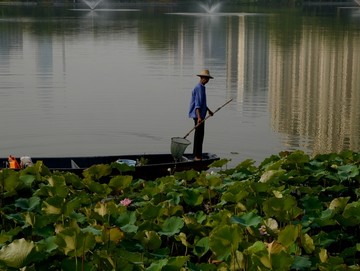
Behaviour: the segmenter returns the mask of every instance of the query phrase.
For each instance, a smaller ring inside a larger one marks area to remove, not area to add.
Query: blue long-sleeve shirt
[[[199,82],[193,89],[190,103],[189,112],[189,118],[197,118],[196,112],[196,108],[200,110],[200,115],[201,119],[205,119],[207,111],[206,92],[205,86],[203,85]]]

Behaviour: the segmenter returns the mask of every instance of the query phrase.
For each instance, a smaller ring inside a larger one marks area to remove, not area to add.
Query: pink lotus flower
[[[132,200],[128,198],[126,198],[122,200],[121,199],[120,204],[126,207],[130,205],[132,202]]]

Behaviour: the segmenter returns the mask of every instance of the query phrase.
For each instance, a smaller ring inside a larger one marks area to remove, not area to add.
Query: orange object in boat
[[[15,157],[14,157],[10,155],[8,158],[9,164],[9,168],[12,169],[20,169],[20,166],[18,162]]]

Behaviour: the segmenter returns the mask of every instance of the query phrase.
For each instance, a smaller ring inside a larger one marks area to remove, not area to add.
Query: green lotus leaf
[[[299,150],[298,150],[291,153],[284,158],[283,165],[284,168],[295,169],[295,170],[302,166],[306,163],[309,163],[310,159],[309,155],[305,154],[303,151]]]
[[[221,168],[227,164],[231,161],[231,159],[227,159],[224,158],[220,159],[211,163],[209,166],[209,168]]]
[[[185,266],[186,266],[186,264],[189,259],[189,257],[187,256],[177,256],[179,257],[174,257],[168,258],[168,262],[167,262],[166,266],[163,267],[162,271],[177,271],[182,270],[181,268]]]
[[[86,185],[90,191],[94,193],[103,198],[106,197],[110,192],[111,194],[111,189],[109,188],[107,184],[103,184],[93,181],[91,181],[87,180]]]
[[[234,225],[229,226],[227,225],[223,225],[216,228],[210,233],[209,238],[209,242],[210,248],[216,256],[216,260],[225,260],[229,255],[237,250],[239,243],[241,239],[238,226]]]
[[[241,182],[236,182],[225,191],[222,196],[221,199],[227,202],[237,202],[241,201],[246,198],[249,194],[248,190],[245,188],[247,188],[245,183]]]
[[[0,262],[3,262],[6,266],[14,268],[20,268],[26,265],[30,262],[32,252],[35,251],[35,246],[34,242],[25,240],[23,237],[22,239],[18,239],[13,241],[13,242],[8,245],[3,247],[0,251]]]
[[[286,171],[281,169],[279,170],[269,170],[264,172],[261,176],[261,177],[259,181],[261,183],[271,183],[276,182],[277,184],[282,177],[283,177],[286,172]]]
[[[203,197],[202,192],[197,189],[184,189],[183,194],[183,196],[185,203],[191,206],[197,206],[201,204],[202,204],[204,198]]]
[[[36,207],[40,206],[40,198],[35,196],[34,197],[28,198],[20,198],[15,201],[15,206],[24,210],[31,211],[35,209]]]
[[[223,180],[220,175],[216,174],[202,174],[197,178],[196,179],[196,184],[200,185],[198,186],[214,188],[220,187],[223,183]]]
[[[147,203],[144,207],[140,208],[137,210],[141,215],[143,220],[149,220],[154,219],[160,216],[163,210],[161,205],[154,205],[151,203]]]
[[[103,217],[110,214],[107,202],[97,202],[94,208],[94,211],[102,217]]]
[[[126,175],[122,176],[123,175],[117,175],[111,179],[109,183],[109,187],[113,188],[113,190],[118,191],[124,190],[125,188],[129,187],[134,177]]]
[[[357,165],[347,164],[348,165],[344,165],[337,167],[338,173],[338,175],[341,181],[347,180],[347,179],[355,177],[359,175],[358,165],[357,167]]]
[[[31,187],[32,184],[35,180],[36,179],[35,176],[31,175],[28,175],[22,174],[19,178],[23,183],[25,186],[30,187]]]
[[[344,210],[347,204],[350,199],[350,197],[340,197],[332,200],[329,206],[330,211],[331,210],[335,210],[336,213],[340,212]]]
[[[69,215],[74,212],[74,210],[79,208],[81,206],[82,202],[82,198],[77,196],[78,197],[73,198],[69,201],[63,206],[64,212],[65,215]]]
[[[327,210],[322,211],[320,215],[320,217],[314,219],[313,222],[315,225],[323,227],[326,226],[336,225],[338,223],[334,218],[335,214],[336,214],[334,210],[329,209],[325,209]]]
[[[153,251],[157,250],[161,247],[162,241],[160,236],[154,231],[144,230],[146,231],[144,231],[137,233],[135,238],[140,241],[140,242],[145,248],[150,250]]]
[[[246,249],[246,254],[250,255],[253,254],[258,254],[262,252],[266,252],[264,253],[268,254],[267,248],[265,244],[261,241],[255,241],[253,244]]]
[[[295,198],[287,195],[282,198],[278,198],[274,197],[266,199],[263,203],[263,210],[269,218],[270,217],[274,217],[278,219],[276,220],[282,221],[291,220],[297,217],[302,214],[302,210],[301,209],[297,207],[297,202]]]
[[[285,271],[292,270],[290,269],[292,265],[294,260],[292,256],[284,251],[279,252],[281,253],[276,254],[272,254],[270,258],[271,260],[272,271],[273,270],[281,271]]]
[[[134,172],[135,170],[135,166],[132,166],[125,163],[114,162],[110,164],[111,168],[115,168],[116,169],[122,174],[128,172]]]
[[[110,175],[112,171],[112,167],[109,165],[101,164],[97,164],[99,165],[94,165],[89,168],[84,170],[83,173],[83,174],[85,177],[86,178],[98,180],[103,177],[109,176]]]
[[[287,247],[293,244],[299,236],[301,228],[301,225],[287,225],[285,228],[280,231],[278,236],[278,240],[283,246]]]
[[[94,248],[95,244],[96,244],[95,237],[92,233],[84,233],[76,228],[67,228],[62,231],[56,235],[55,243],[61,251],[63,251],[65,255],[78,257],[82,255],[90,250]]]
[[[56,236],[51,236],[46,238],[41,240],[42,241],[37,242],[37,245],[40,251],[46,251],[44,252],[50,253],[58,248],[58,247],[55,242],[56,238]]]
[[[119,226],[124,226],[128,224],[133,224],[137,221],[136,212],[132,212],[128,211],[119,215],[116,221]]]
[[[311,266],[311,262],[308,256],[295,256],[294,260],[291,267],[292,270],[309,270],[309,269]]]
[[[2,194],[6,197],[8,195],[10,196],[16,193],[17,189],[21,187],[23,183],[19,178],[19,174],[16,171],[8,169],[2,169],[0,172],[1,176],[0,176],[2,181],[1,185],[6,193]]]
[[[198,177],[199,175],[200,174],[196,171],[192,169],[190,170],[180,172],[176,172],[174,173],[174,177],[177,179],[182,179],[188,181],[190,181]]]
[[[126,212],[118,215],[118,217],[116,221],[116,224],[121,227],[121,228],[124,232],[128,232],[128,233],[132,232],[136,232],[138,228],[139,227],[134,225],[137,220],[137,217],[135,212]]]
[[[94,235],[94,236],[98,236],[102,235],[102,230],[95,228],[91,226],[87,226],[86,228],[82,228],[81,231],[81,232],[86,233],[90,233]]]
[[[3,229],[0,233],[0,246],[1,246],[7,242],[12,241],[15,236],[20,232],[22,231],[22,228],[20,227],[16,227],[6,232]]]
[[[233,223],[237,223],[242,225],[246,227],[252,226],[255,227],[259,225],[262,221],[262,218],[253,212],[249,212],[249,213],[243,215],[239,217],[237,216],[233,216],[231,220]]]
[[[181,199],[181,193],[178,193],[178,191],[172,191],[168,193],[167,194],[167,198],[168,198],[170,203],[174,205],[176,205],[180,203]]]
[[[64,198],[68,196],[68,188],[66,185],[65,178],[62,176],[52,175],[49,179],[48,177],[48,182],[50,187],[48,191],[50,196],[55,196]]]
[[[65,180],[67,185],[71,186],[76,189],[84,189],[85,187],[85,186],[81,178],[77,175],[73,173],[67,172],[68,173],[64,173]]]
[[[36,219],[36,215],[34,213],[30,212],[25,212],[27,213],[23,213],[24,218],[26,223],[31,226],[34,227],[35,225]]]
[[[168,261],[168,259],[160,259],[162,260],[153,261],[148,268],[144,269],[147,271],[162,271],[165,266],[167,265]]]
[[[124,232],[119,228],[117,227],[113,227],[109,229],[108,228],[106,236],[107,235],[109,239],[109,240],[117,244],[126,237],[125,236]]]
[[[250,184],[251,187],[255,192],[260,193],[271,191],[270,188],[271,184],[256,182]]]
[[[312,238],[307,234],[303,234],[301,237],[301,242],[302,246],[306,252],[308,254],[312,254],[310,253],[314,252],[315,248],[314,242]]]
[[[195,243],[193,250],[194,255],[199,256],[197,257],[201,257],[203,256],[208,252],[210,248],[209,243],[209,237],[204,237]]]
[[[181,228],[184,226],[184,222],[181,218],[173,216],[165,220],[161,228],[161,231],[159,231],[159,234],[168,236],[172,236],[180,232]]]
[[[359,220],[360,218],[360,201],[356,201],[358,202],[353,202],[346,205],[344,211],[342,215],[346,218],[354,217],[352,218]]]
[[[176,237],[175,235],[175,240],[180,241],[182,244],[183,245],[186,247],[192,247],[192,245],[188,242],[186,234],[184,232],[180,232]]]
[[[64,204],[64,199],[60,197],[54,197],[50,198],[46,199],[48,200],[43,201],[42,207],[42,211],[47,214],[52,215],[58,215],[62,214],[62,208]]]
[[[323,208],[323,205],[318,196],[311,195],[307,195],[301,199],[302,206],[304,209],[306,214],[309,215],[314,214],[314,215],[319,213]]]

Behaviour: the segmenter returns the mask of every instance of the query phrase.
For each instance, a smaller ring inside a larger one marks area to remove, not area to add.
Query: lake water
[[[191,90],[198,81],[197,73],[206,67],[215,78],[207,84],[208,106],[214,110],[230,99],[234,100],[207,120],[204,150],[232,160],[232,166],[248,158],[261,162],[265,158],[280,151],[301,149],[310,154],[340,151],[346,149],[360,151],[360,9],[355,8],[324,14],[310,13],[300,9],[288,10],[251,10],[240,7],[224,7],[212,14],[205,13],[198,7],[167,7],[101,8],[93,10],[78,7],[60,8],[16,7],[0,6],[0,155],[60,156],[159,153],[170,153],[171,136],[184,136],[194,125],[187,115]],[[193,133],[187,138],[192,141]]]

